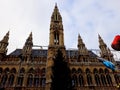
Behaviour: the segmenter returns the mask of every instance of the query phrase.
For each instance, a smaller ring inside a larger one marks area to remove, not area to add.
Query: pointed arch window
[[[9,68],[6,68],[4,71],[4,73],[9,73]]]
[[[6,82],[8,78],[8,76],[6,74],[2,76],[1,82],[1,86],[5,86]]]
[[[41,72],[44,77],[45,74],[45,68],[43,68]]]
[[[100,68],[99,71],[100,74],[104,73],[103,69]]]
[[[54,44],[57,45],[59,44],[59,34],[60,33],[56,32],[54,34]]]
[[[87,77],[87,81],[88,85],[92,85],[93,83],[92,82],[92,78],[90,74],[88,74]]]
[[[33,83],[33,75],[31,74],[29,74],[27,80],[27,86],[30,86],[31,87]]]
[[[95,79],[96,85],[100,86],[101,85],[100,80],[100,79],[99,75],[95,74]]]
[[[10,72],[12,73],[16,73],[16,69],[14,68],[12,68]]]
[[[74,68],[72,68],[72,74],[76,73],[76,69]]]
[[[76,75],[73,75],[72,78],[72,86],[74,87],[78,85],[78,81],[76,80],[78,80]]]
[[[101,78],[102,83],[105,87],[107,84],[106,79],[104,75],[102,73]]]
[[[86,74],[90,74],[90,71],[87,67],[86,72]]]
[[[107,68],[103,71],[105,71],[105,74],[109,74],[109,70]]]
[[[11,86],[13,85],[14,79],[14,75],[12,73],[9,77],[8,81],[8,85]]]
[[[25,69],[23,68],[21,68],[20,71],[21,75],[23,73],[25,73]]]
[[[46,82],[45,84],[46,80],[45,78],[41,78],[41,81],[42,87],[45,87]]]
[[[96,68],[93,70],[94,74],[97,74],[98,72],[98,70]]]
[[[79,68],[77,72],[81,74],[82,74],[83,71]]]
[[[116,74],[115,73],[114,77],[117,84],[119,84],[120,82],[119,76]]]
[[[34,86],[37,87],[38,87],[40,82],[39,83],[40,80],[38,75],[35,75],[34,80]]]
[[[109,85],[112,85],[112,80],[110,75],[106,75],[106,78]]]
[[[79,82],[80,86],[84,86],[84,80],[82,75],[79,75]]]
[[[18,77],[17,85],[19,86],[22,86],[24,77],[23,76],[23,75],[19,76]]]

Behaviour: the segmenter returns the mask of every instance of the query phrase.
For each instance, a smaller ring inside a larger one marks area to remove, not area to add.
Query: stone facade
[[[57,5],[55,5],[55,7],[51,17],[49,40],[49,42],[48,49],[31,49],[34,45],[32,41],[32,32],[31,32],[24,45],[22,49],[17,49],[8,55],[7,54],[6,56],[9,37],[9,31],[0,42],[0,90],[46,90],[50,90],[51,86],[52,78],[51,80],[52,70],[51,66],[52,67],[54,63],[53,60],[55,56],[57,49],[60,49],[62,52],[69,65],[71,72],[73,90],[117,90],[116,86],[120,83],[120,79],[118,75],[119,73],[118,71],[114,72],[111,70],[107,68],[100,62],[97,59],[98,56],[90,50],[87,49],[79,33],[78,38],[78,46],[77,44],[78,49],[74,50],[66,50],[64,43],[64,31],[62,22],[62,18],[59,12]],[[104,42],[100,35],[98,35],[100,52],[100,57],[104,58],[116,64],[116,63],[110,50]]]

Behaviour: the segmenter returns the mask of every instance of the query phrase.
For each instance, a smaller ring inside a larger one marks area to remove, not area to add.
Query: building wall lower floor
[[[96,86],[85,86],[81,87],[76,87],[71,90],[120,90],[120,89],[119,89],[115,86],[110,86],[112,87],[108,86],[105,87],[99,86],[100,87]],[[0,90],[46,90],[45,87],[8,87],[6,88],[5,86],[4,88],[0,88]]]

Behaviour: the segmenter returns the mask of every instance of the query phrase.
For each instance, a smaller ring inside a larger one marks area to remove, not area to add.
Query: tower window
[[[59,44],[59,34],[56,32],[55,31],[54,38],[54,44],[57,45]]]

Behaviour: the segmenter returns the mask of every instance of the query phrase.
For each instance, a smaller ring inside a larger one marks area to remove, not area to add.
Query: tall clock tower
[[[56,52],[59,48],[61,50],[64,56],[66,56],[66,53],[64,43],[64,33],[62,21],[62,18],[60,14],[58,9],[57,4],[56,4],[53,12],[51,17],[50,30],[49,40],[48,53],[46,68],[46,90],[50,90],[51,86],[52,78],[51,80],[52,72],[52,66],[54,65],[54,61],[53,60],[56,54]]]

